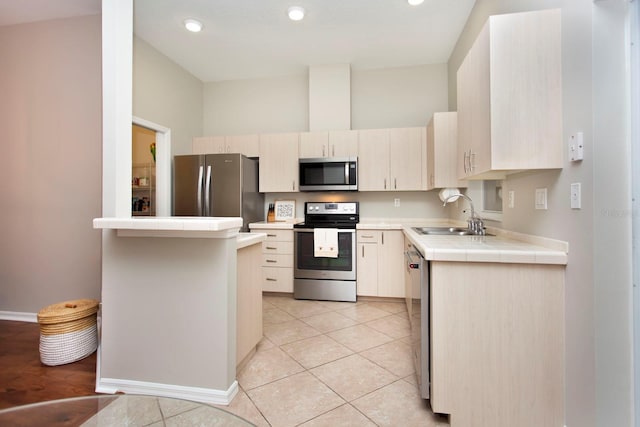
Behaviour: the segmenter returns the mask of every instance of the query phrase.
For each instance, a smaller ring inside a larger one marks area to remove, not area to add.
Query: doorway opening
[[[132,124],[132,215],[171,216],[171,133],[170,129],[144,119],[133,116]]]

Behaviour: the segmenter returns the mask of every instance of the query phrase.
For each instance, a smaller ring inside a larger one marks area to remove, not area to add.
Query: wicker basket
[[[71,363],[83,359],[95,351],[98,343],[97,334],[97,321],[98,301],[89,299],[81,299],[54,304],[44,308],[38,312],[38,321],[40,328],[40,357],[43,364],[53,366]]]

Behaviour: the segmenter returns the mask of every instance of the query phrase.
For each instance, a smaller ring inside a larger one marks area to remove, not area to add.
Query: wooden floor
[[[95,395],[96,361],[96,352],[80,361],[65,365],[55,366],[47,366],[40,363],[39,346],[39,327],[37,323],[33,323],[6,321],[0,321],[0,409],[31,403],[80,396]]]

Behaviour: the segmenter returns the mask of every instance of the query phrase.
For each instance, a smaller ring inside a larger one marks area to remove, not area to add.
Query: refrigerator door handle
[[[204,216],[210,216],[210,210],[211,204],[210,197],[211,181],[211,177],[212,169],[211,165],[207,165],[207,172],[205,184],[205,203]]]
[[[197,206],[198,212],[202,212],[202,193],[203,181],[204,167],[200,165],[198,174],[197,191]]]

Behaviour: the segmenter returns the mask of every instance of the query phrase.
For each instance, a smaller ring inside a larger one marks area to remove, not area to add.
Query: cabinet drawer
[[[357,243],[378,243],[380,239],[381,232],[378,230],[360,230],[356,232],[357,238]]]
[[[293,268],[293,254],[287,254],[283,255],[279,254],[263,254],[262,259],[262,266],[269,267],[288,267]]]
[[[293,292],[293,268],[263,267],[262,268],[262,291],[279,292]]]
[[[279,241],[262,241],[262,253],[265,254],[289,254],[289,255],[293,254],[293,242]]]
[[[273,241],[278,241],[293,242],[293,230],[279,230],[269,229],[264,231],[267,235],[266,242]]]

